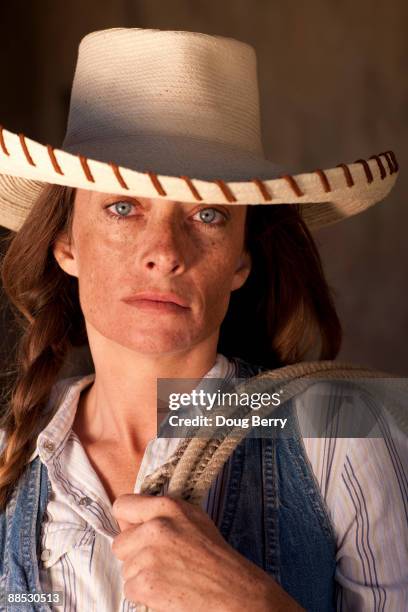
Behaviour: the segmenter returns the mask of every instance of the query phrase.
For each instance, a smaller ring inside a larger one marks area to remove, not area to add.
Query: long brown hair
[[[251,273],[242,288],[231,293],[229,309],[221,327],[218,350],[228,356],[238,356],[250,362],[265,366],[271,369],[312,358],[321,359],[334,359],[339,352],[342,336],[341,326],[332,297],[332,292],[326,281],[319,253],[313,238],[302,218],[300,205],[267,205],[247,206],[245,244],[251,255],[252,263]]]
[[[37,436],[52,418],[52,409],[46,410],[51,391],[70,349],[87,343],[85,323],[80,306],[77,279],[63,272],[54,258],[52,247],[59,234],[66,231],[71,236],[75,189],[49,184],[34,204],[20,230],[10,235],[2,266],[3,287],[15,313],[20,332],[15,358],[15,374],[0,423],[5,435],[5,445],[0,455],[0,509],[5,508],[11,492],[35,448]],[[270,368],[300,361],[312,350],[320,345],[320,359],[332,359],[337,355],[341,340],[341,328],[314,241],[303,221],[296,205],[248,206],[244,241],[252,256],[252,270],[244,286],[232,293],[227,314],[221,326],[218,351],[228,356],[236,356]]]

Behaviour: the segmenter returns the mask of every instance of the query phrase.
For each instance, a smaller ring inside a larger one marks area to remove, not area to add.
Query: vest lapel
[[[4,589],[6,593],[17,592],[24,593],[41,592],[38,560],[40,552],[40,535],[42,519],[47,504],[50,488],[46,467],[42,463],[38,455],[32,462],[28,464],[18,483],[5,513],[5,536],[3,553],[4,557]],[[45,603],[17,603],[12,606],[13,612],[51,612],[51,608]],[[0,611],[7,610],[2,601]]]

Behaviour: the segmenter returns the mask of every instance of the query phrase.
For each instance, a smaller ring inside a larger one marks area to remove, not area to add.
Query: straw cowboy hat
[[[66,136],[60,149],[45,145],[0,127],[0,224],[12,230],[18,230],[45,184],[51,183],[121,195],[163,199],[204,204],[300,204],[303,217],[311,229],[327,225],[363,211],[386,196],[394,185],[398,172],[398,165],[394,154],[390,151],[325,170],[319,169],[292,176],[264,156],[261,135],[256,53],[253,46],[231,38],[192,32],[134,28],[115,28],[91,33],[81,41],[73,84]]]

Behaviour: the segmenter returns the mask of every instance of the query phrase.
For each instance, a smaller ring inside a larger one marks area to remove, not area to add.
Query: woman
[[[91,34],[81,44],[64,147],[60,152],[2,131],[2,223],[16,230],[3,262],[3,284],[10,300],[25,318],[15,387],[2,422],[3,436],[0,475],[2,554],[2,579],[5,592],[62,591],[65,610],[131,610],[138,601],[156,610],[238,610],[244,605],[256,610],[400,609],[407,595],[403,574],[407,559],[404,505],[407,500],[402,441],[336,439],[327,455],[319,438],[282,440],[244,439],[215,479],[201,508],[166,496],[138,496],[143,478],[170,459],[176,439],[156,438],[157,378],[254,377],[259,371],[298,362],[317,351],[320,359],[334,359],[340,347],[340,326],[309,227],[338,219],[373,204],[392,187],[397,168],[394,157],[385,154],[359,164],[293,178],[249,181],[248,176],[276,177],[276,168],[260,156],[253,49],[237,41],[194,33],[119,29]],[[89,344],[96,374],[55,383],[71,347]],[[285,206],[253,206],[256,197],[270,198],[272,190]],[[306,393],[285,409],[290,417],[308,398]],[[373,538],[373,523],[385,529],[383,539]],[[291,204],[295,194],[303,206]]]

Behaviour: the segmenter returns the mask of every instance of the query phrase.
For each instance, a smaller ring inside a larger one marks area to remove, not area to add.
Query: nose
[[[183,239],[182,232],[173,218],[167,217],[147,224],[142,240],[142,265],[151,272],[156,272],[165,275],[180,275],[185,269],[185,239]]]

